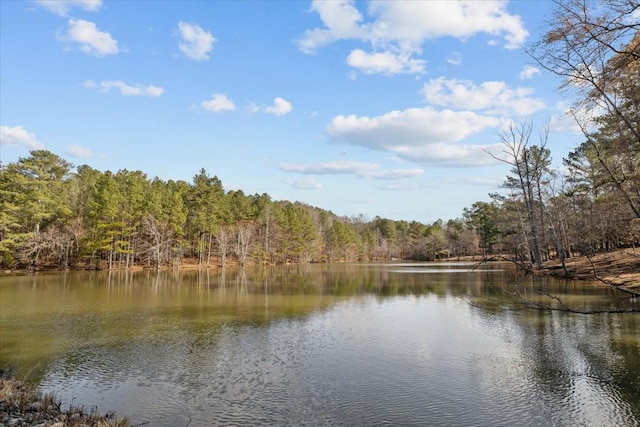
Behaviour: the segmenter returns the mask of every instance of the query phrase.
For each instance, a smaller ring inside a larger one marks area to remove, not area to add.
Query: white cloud
[[[565,114],[559,114],[553,117],[552,117],[549,123],[549,130],[552,132],[561,132],[580,133],[581,130],[579,125],[576,121],[571,115]]]
[[[129,85],[124,82],[119,80],[115,81],[103,81],[99,83],[90,80],[86,80],[84,84],[85,87],[98,90],[103,93],[107,93],[112,89],[118,89],[123,96],[139,96],[160,97],[164,92],[164,88],[152,85],[145,86],[141,84],[134,84],[133,86]]]
[[[448,79],[441,77],[425,83],[422,91],[429,106],[389,112],[375,117],[351,115],[340,115],[333,118],[327,126],[327,135],[334,141],[392,153],[398,158],[424,164],[447,166],[465,166],[489,164],[496,162],[485,151],[493,148],[493,142],[470,144],[462,141],[485,130],[495,130],[513,117],[524,117],[546,107],[542,101],[532,97],[533,88],[513,88],[500,81],[485,82],[477,85],[467,80]]]
[[[496,178],[488,177],[468,177],[462,176],[450,177],[448,176],[441,179],[418,182],[410,182],[406,181],[402,182],[395,182],[376,187],[382,190],[435,190],[443,188],[461,187],[476,186],[499,188],[504,180],[503,177]],[[488,154],[484,153],[485,157]]]
[[[66,16],[71,9],[78,8],[90,12],[98,11],[102,5],[102,0],[33,0],[34,2],[60,16]]]
[[[412,169],[396,169],[388,170],[374,171],[368,176],[375,179],[386,180],[398,180],[416,177],[419,176],[424,175],[424,170],[416,168]]]
[[[318,28],[306,31],[304,35],[298,42],[299,48],[306,53],[310,53],[314,51],[318,48],[341,39],[367,39],[367,32],[365,28],[361,26],[363,18],[359,11],[355,8],[353,0],[321,1],[313,0],[311,9],[319,14],[321,19],[326,27],[325,29]]]
[[[479,110],[484,110],[488,113],[508,115],[527,116],[546,107],[542,100],[530,97],[534,90],[530,88],[511,88],[503,81],[489,81],[476,85],[468,80],[447,79],[443,77],[430,80],[423,88],[423,93],[427,102],[431,104],[460,109]]]
[[[277,166],[282,170],[288,172],[292,172],[304,174],[324,175],[339,174],[354,174],[359,175],[372,170],[380,168],[380,165],[360,162],[340,161],[331,161],[333,162],[317,163],[303,163],[299,164],[289,163],[282,163]]]
[[[28,131],[22,126],[16,126],[12,127],[6,126],[0,126],[0,146],[14,147],[19,146],[23,146],[31,150],[44,149],[44,145],[38,141],[35,134]]]
[[[183,52],[185,56],[191,59],[200,61],[209,59],[209,54],[216,39],[210,32],[206,31],[199,26],[194,24],[190,24],[180,21],[178,24],[181,40],[179,44],[179,49]]]
[[[405,53],[396,54],[390,51],[373,53],[367,53],[360,49],[356,49],[351,52],[347,58],[347,62],[351,67],[356,68],[367,74],[381,73],[386,74],[411,73],[420,73],[424,71],[424,67],[425,61],[411,58],[409,54]]]
[[[311,9],[318,13],[324,26],[306,31],[298,41],[298,46],[303,52],[311,53],[322,47],[339,40],[358,40],[370,44],[372,50],[369,54],[357,49],[351,53],[348,60],[350,65],[360,67],[370,73],[380,72],[392,75],[401,63],[405,66],[398,68],[404,72],[418,73],[424,71],[424,62],[413,58],[413,55],[421,53],[421,47],[424,41],[444,37],[455,37],[463,40],[478,34],[485,34],[504,39],[504,46],[509,49],[520,47],[529,35],[520,17],[509,13],[506,9],[507,2],[499,0],[491,1],[451,1],[447,0],[433,1],[384,1],[368,3],[368,21],[357,8],[354,0],[326,1],[314,0]]]
[[[280,116],[284,115],[292,111],[292,107],[291,103],[280,97],[276,97],[272,106],[264,108],[263,111],[269,113],[274,114]]]
[[[315,190],[322,189],[322,184],[318,182],[312,178],[303,178],[305,179],[293,180],[285,180],[284,182],[288,184],[295,189],[310,189]]]
[[[578,134],[582,134],[582,127],[589,131],[594,131],[597,125],[596,118],[604,114],[605,110],[601,108],[586,108],[582,107],[578,108],[565,102],[559,102],[556,106],[557,114],[549,121],[549,130],[552,132],[569,132]]]
[[[273,114],[279,116],[284,115],[292,111],[292,104],[286,100],[280,97],[276,97],[273,102],[273,105],[266,107],[261,107],[254,103],[251,103],[248,107],[249,111],[254,112],[263,112]]]
[[[526,65],[520,73],[518,77],[522,80],[530,79],[532,78],[536,75],[541,73],[540,69],[534,66],[530,65]]]
[[[401,111],[393,111],[377,117],[359,117],[355,115],[346,116],[342,115],[334,117],[327,127],[327,133],[335,141],[393,153],[403,159],[428,164],[458,164],[463,165],[488,163],[490,161],[482,156],[478,157],[478,153],[482,151],[483,146],[476,147],[455,143],[483,130],[499,126],[500,121],[493,117],[482,115],[469,111],[436,110],[430,107],[412,108]]]
[[[404,159],[422,164],[427,164],[436,166],[451,167],[482,166],[496,163],[497,161],[488,154],[504,148],[501,144],[493,144],[481,145],[475,144],[471,145],[438,143],[434,143],[427,146],[413,147],[397,147],[396,151],[397,155]]]
[[[383,170],[380,164],[346,161],[333,161],[321,163],[304,163],[300,164],[284,163],[279,164],[278,168],[284,171],[303,174],[316,175],[356,175],[362,178],[368,178],[386,180],[394,180],[410,178],[423,175],[424,171],[421,169],[405,169]]]
[[[88,158],[93,157],[95,156],[93,152],[89,149],[88,148],[76,145],[72,145],[68,147],[67,146],[66,153],[70,156],[76,158]]]
[[[452,2],[448,0],[422,2],[370,2],[370,13],[378,18],[371,25],[371,31],[373,35],[394,40],[405,40],[419,42],[429,39],[449,36],[466,39],[477,34],[484,33],[495,36],[502,36],[505,41],[505,47],[510,49],[520,47],[529,35],[519,16],[510,14],[506,10],[507,2],[499,0],[493,1],[477,1],[473,0]]]
[[[118,42],[112,38],[110,34],[99,30],[95,23],[80,19],[70,19],[68,22],[68,32],[59,37],[63,40],[80,44],[80,49],[85,53],[100,56],[113,55],[119,53]]]
[[[216,113],[218,112],[229,111],[235,110],[235,106],[232,100],[229,99],[226,95],[222,94],[213,94],[211,99],[207,101],[203,101],[200,105],[204,110]]]
[[[395,183],[384,184],[386,185],[377,186],[378,189],[383,190],[397,191],[410,190],[422,190],[428,187],[423,184],[412,182],[393,182]]]
[[[462,53],[455,51],[451,53],[447,59],[447,62],[452,65],[461,65],[463,62],[463,58]]]
[[[386,150],[392,147],[405,146],[412,147],[441,142],[452,142],[461,140],[488,127],[496,127],[500,122],[494,118],[467,111],[458,112],[450,110],[438,111],[430,107],[423,108],[412,108],[400,111],[393,111],[380,116],[370,118],[365,116],[359,117],[355,115],[344,116],[340,115],[334,118],[328,125],[327,130],[330,136],[357,145]]]

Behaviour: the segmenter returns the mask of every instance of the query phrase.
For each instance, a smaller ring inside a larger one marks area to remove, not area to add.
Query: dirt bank
[[[612,252],[597,254],[589,257],[585,256],[574,257],[567,259],[565,263],[569,273],[569,278],[586,280],[595,278],[594,271],[598,278],[616,286],[623,286],[632,289],[640,289],[640,250],[626,249]],[[554,260],[543,263],[543,267],[538,273],[552,275],[560,277],[565,277],[562,268],[558,260]]]

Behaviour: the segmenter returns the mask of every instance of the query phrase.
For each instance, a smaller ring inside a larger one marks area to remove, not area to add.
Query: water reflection
[[[56,391],[66,402],[129,414],[133,422],[160,425],[262,424],[277,425],[463,425],[638,425],[640,421],[640,318],[636,315],[609,315],[587,316],[536,311],[512,311],[501,309],[513,296],[514,275],[501,265],[469,270],[469,265],[378,265],[346,264],[269,267],[203,271],[78,273],[0,279],[0,366],[13,365],[40,382],[42,389]],[[630,304],[593,283],[530,279],[517,285],[534,295],[540,290],[555,292],[571,303],[592,307]],[[497,301],[493,311],[470,305],[469,301]],[[425,269],[442,269],[425,275]]]

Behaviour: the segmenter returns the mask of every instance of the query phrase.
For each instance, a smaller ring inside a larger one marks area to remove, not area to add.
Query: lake
[[[55,393],[66,406],[73,404],[126,415],[132,423],[156,426],[263,425],[321,426],[325,425],[576,426],[640,426],[640,314],[577,314],[517,308],[524,299],[552,303],[540,290],[555,295],[572,307],[596,309],[633,307],[634,302],[596,283],[536,278],[516,279],[508,264],[485,264],[479,268],[463,263],[399,263],[395,264],[318,264],[201,271],[80,272],[0,278],[0,367],[15,367],[18,377],[37,382],[42,391]]]

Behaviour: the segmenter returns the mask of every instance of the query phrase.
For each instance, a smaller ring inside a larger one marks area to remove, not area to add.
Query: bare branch
[[[596,280],[614,289],[627,294],[631,295],[635,298],[640,297],[640,292],[629,289],[623,286],[612,283],[602,278],[598,275],[596,267],[591,257],[587,255],[587,259],[588,259],[592,267],[593,271],[593,275]]]

